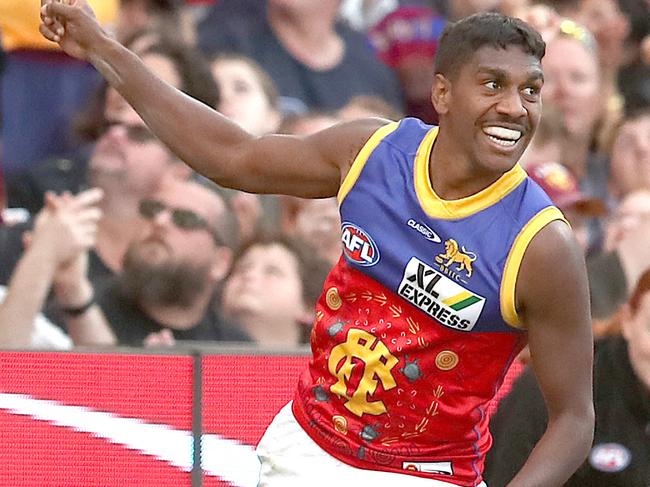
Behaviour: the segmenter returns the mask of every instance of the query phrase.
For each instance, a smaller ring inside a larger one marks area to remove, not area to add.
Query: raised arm
[[[70,55],[90,61],[135,109],[150,128],[170,149],[195,170],[221,185],[255,193],[277,193],[308,197],[323,197],[335,195],[355,156],[373,132],[388,121],[373,119],[342,124],[313,135],[302,137],[271,135],[256,138],[217,112],[166,84],[146,68],[136,55],[127,50],[102,30],[85,0],[72,0],[73,5],[43,0],[41,32],[48,39],[58,43]]]
[[[569,227],[564,222],[556,221],[544,227],[532,241],[523,258],[516,289],[518,308],[529,331],[529,343],[533,368],[545,400],[549,419],[547,429],[522,468],[508,487],[560,486],[574,473],[587,456],[593,439],[594,418],[592,386],[593,343],[586,273],[583,257]]]

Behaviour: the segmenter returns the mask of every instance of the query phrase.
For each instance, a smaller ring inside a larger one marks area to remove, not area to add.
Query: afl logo
[[[347,259],[356,264],[362,266],[370,266],[374,265],[379,261],[380,257],[378,249],[371,237],[363,230],[357,226],[346,221],[342,226],[342,240],[344,247],[344,253]]]

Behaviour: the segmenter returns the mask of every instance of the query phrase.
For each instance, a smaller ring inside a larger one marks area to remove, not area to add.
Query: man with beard
[[[141,229],[129,246],[124,258],[122,273],[109,281],[104,289],[99,292],[98,300],[120,344],[127,345],[143,345],[173,344],[174,340],[249,341],[245,333],[223,322],[213,303],[215,288],[227,273],[231,260],[231,250],[223,244],[222,237],[227,231],[227,215],[224,203],[218,195],[195,182],[169,179],[152,198],[140,201]]]

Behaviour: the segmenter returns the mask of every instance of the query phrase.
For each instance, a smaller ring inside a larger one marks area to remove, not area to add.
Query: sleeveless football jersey
[[[445,202],[434,193],[429,176],[429,158],[438,129],[413,118],[381,127],[361,149],[339,191],[342,226],[343,256],[329,275],[317,307],[311,342],[313,356],[308,370],[301,377],[293,405],[294,416],[305,430],[327,453],[357,467],[406,473],[471,487],[480,483],[485,455],[491,444],[486,409],[511,363],[527,340],[515,307],[515,282],[525,249],[537,232],[550,222],[564,217],[518,164],[488,188],[467,198]]]

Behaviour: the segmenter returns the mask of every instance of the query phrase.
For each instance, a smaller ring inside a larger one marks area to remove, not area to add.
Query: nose
[[[152,219],[153,226],[158,228],[163,227],[168,227],[171,223],[171,212],[167,209],[163,209],[156,214]]]
[[[522,102],[521,96],[518,90],[514,89],[503,93],[496,106],[497,112],[515,120],[526,116],[527,111]]]

